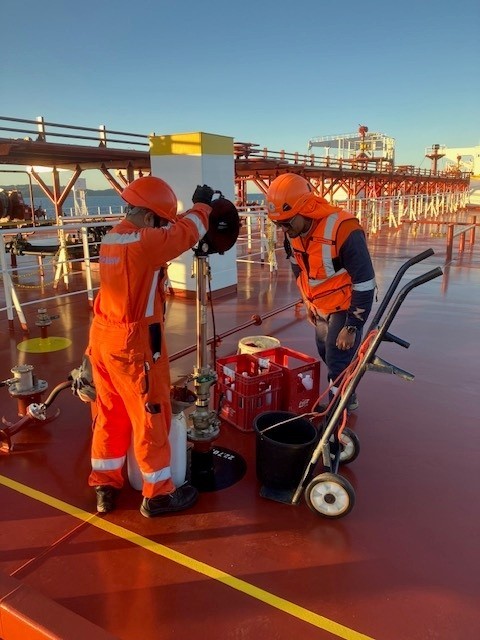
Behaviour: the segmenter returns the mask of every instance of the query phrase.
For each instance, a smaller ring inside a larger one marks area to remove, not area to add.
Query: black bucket
[[[299,417],[279,426],[269,429],[262,433],[266,428],[294,417],[298,414],[282,411],[273,411],[259,414],[254,420],[254,429],[256,433],[256,472],[258,480],[267,488],[282,490],[291,490],[297,487],[309,462],[319,436],[316,429],[308,419]]]

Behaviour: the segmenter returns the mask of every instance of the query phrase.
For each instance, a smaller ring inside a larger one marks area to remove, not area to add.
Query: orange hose
[[[317,399],[313,406],[319,404],[321,399],[325,397],[332,387],[337,387],[341,396],[348,385],[355,375],[364,356],[374,338],[379,331],[375,329],[368,334],[362,342],[353,360],[335,380],[330,382],[326,389]],[[322,417],[326,415],[331,408],[335,400],[334,396],[328,404],[323,412],[316,413],[314,417]],[[346,425],[347,419],[347,409],[343,411],[342,421],[338,431],[339,438]]]

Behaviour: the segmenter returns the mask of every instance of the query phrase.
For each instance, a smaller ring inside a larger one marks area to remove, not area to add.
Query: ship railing
[[[474,248],[476,227],[480,226],[480,222],[477,221],[480,216],[480,214],[473,214],[470,219],[470,223],[461,222],[453,223],[449,223],[447,226],[447,238],[446,263],[452,262],[454,238],[458,237],[460,238],[459,242],[458,251],[461,255],[465,250],[466,238],[467,231],[469,235],[468,242],[471,250]]]
[[[70,296],[86,294],[89,306],[93,306],[94,295],[99,286],[94,286],[94,273],[97,261],[96,251],[104,231],[121,218],[117,215],[103,216],[101,220],[97,216],[87,216],[80,218],[59,218],[58,224],[44,227],[38,226],[2,229],[0,232],[5,250],[0,251],[0,259],[5,305],[0,311],[6,311],[9,327],[13,329],[15,312],[24,331],[28,331],[28,325],[24,311],[25,307],[43,305],[47,302]],[[78,270],[85,273],[85,286],[73,289],[71,281]],[[21,289],[40,290],[40,295],[36,297],[29,292],[28,298],[21,301],[19,293]],[[46,261],[53,269],[52,281],[46,282]],[[61,294],[57,289],[62,281],[66,292]],[[10,266],[6,259],[10,253]],[[48,294],[49,289],[53,295]]]
[[[333,203],[355,215],[359,220],[367,235],[379,234],[383,228],[398,228],[405,223],[421,223],[427,221],[431,223],[437,221],[439,225],[444,224],[442,220],[446,215],[465,210],[468,202],[468,191],[459,192],[443,192],[431,194],[401,195],[378,197],[362,197],[334,200]],[[270,222],[265,205],[253,205],[238,208],[242,223],[242,227],[238,242],[237,261],[268,263],[271,272],[278,270],[277,252],[283,250],[283,235],[279,234],[277,227]]]
[[[11,134],[20,134],[27,139],[45,143],[50,138],[56,138],[58,142],[84,141],[89,143],[94,142],[99,146],[126,145],[130,148],[134,147],[149,148],[149,138],[147,134],[140,134],[108,129],[103,124],[97,128],[64,124],[46,121],[42,115],[33,120],[0,116],[0,131],[5,131]]]
[[[379,197],[357,197],[334,201],[334,203],[357,216],[368,235],[379,233],[384,226],[398,228],[405,222],[421,222],[422,220],[440,218],[448,214],[454,214],[461,209],[466,209],[468,194],[465,190],[461,192],[445,192],[428,195],[423,194],[409,195],[399,195]]]
[[[25,221],[19,222],[19,226],[0,230],[3,243],[9,250],[0,252],[0,259],[5,305],[0,311],[6,311],[9,327],[13,328],[15,314],[24,332],[29,330],[25,312],[28,307],[43,306],[47,303],[71,296],[86,295],[88,303],[91,307],[99,284],[95,275],[98,268],[98,246],[101,239],[99,234],[95,239],[95,230],[103,231],[124,216],[117,214],[100,216],[94,214],[86,216],[65,216],[58,219],[57,224],[45,226],[25,226]],[[237,261],[268,262],[273,270],[276,266],[275,252],[276,230],[267,218],[264,206],[240,207],[240,215],[243,223],[237,246]],[[82,273],[82,285],[78,281],[78,273]],[[34,290],[39,290],[39,295],[35,297]],[[18,239],[15,249],[11,246]]]
[[[12,329],[15,312],[23,329],[28,330],[24,307],[43,305],[47,302],[73,295],[86,295],[88,303],[92,307],[95,293],[98,288],[95,277],[100,232],[121,218],[123,215],[95,215],[79,217],[69,216],[59,219],[58,224],[49,226],[24,226],[0,230],[0,235],[5,246],[19,236],[29,244],[28,250],[22,252],[22,246],[16,251],[0,251],[0,259],[5,305],[0,311],[6,311],[9,324]],[[357,216],[368,235],[379,233],[385,227],[397,227],[406,223],[437,225],[438,229],[445,229],[447,224],[443,216],[465,208],[466,200],[457,193],[442,193],[429,196],[417,195],[376,198],[359,198],[339,201],[335,203]],[[283,235],[269,219],[264,205],[253,205],[238,208],[242,224],[236,248],[238,262],[268,264],[271,273],[278,269],[277,253],[284,251]],[[470,242],[473,246],[475,228],[469,227],[457,231],[449,226],[447,247],[453,247],[453,237],[460,236],[460,251],[463,250],[467,230],[471,232]],[[21,289],[39,289],[42,293],[35,298],[30,291],[28,298],[18,295]],[[54,272],[51,282],[46,281],[46,268],[49,264]],[[78,271],[83,273],[85,286],[78,286],[77,277]],[[46,242],[56,246],[54,253],[45,249]],[[60,293],[59,286],[62,282],[66,292]],[[76,288],[71,287],[73,277]],[[75,264],[80,265],[80,269],[75,269]],[[10,266],[7,258],[10,253]]]
[[[277,242],[275,226],[268,219],[266,207],[263,205],[249,205],[237,207],[241,222],[241,228],[237,244],[237,261],[254,263],[257,262],[263,263],[268,262],[271,271],[277,270],[277,265],[275,252]]]
[[[369,172],[377,174],[384,174],[389,177],[396,176],[434,178],[440,178],[453,182],[463,181],[468,182],[472,173],[459,171],[453,173],[449,170],[439,170],[427,169],[410,166],[396,166],[388,159],[376,157],[356,157],[346,158],[331,156],[320,156],[310,153],[288,152],[284,150],[276,151],[265,148],[260,149],[255,145],[247,143],[235,143],[234,148],[235,157],[238,161],[244,158],[249,161],[256,160],[266,162],[271,162],[278,166],[284,163],[286,168],[296,167],[303,168],[308,172],[309,167],[318,169],[322,168],[356,172]]]
[[[117,216],[124,217],[126,212],[126,206],[120,205],[116,205],[112,206],[107,206],[103,207],[99,206],[95,207],[87,206],[84,211],[78,211],[73,207],[63,208],[65,217],[73,217],[96,216],[96,217],[103,216]]]

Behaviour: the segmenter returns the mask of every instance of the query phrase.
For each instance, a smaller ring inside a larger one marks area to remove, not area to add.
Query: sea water
[[[90,215],[98,215],[117,214],[122,213],[126,205],[125,201],[121,197],[114,193],[106,195],[86,195],[85,202],[87,208]],[[47,213],[47,219],[55,218],[54,207],[52,203],[48,198],[38,196],[34,198],[34,204],[35,208],[41,206]],[[63,212],[65,216],[75,215],[74,203],[73,196],[68,196],[62,207]],[[28,205],[30,200],[25,200]]]
[[[90,215],[102,215],[123,213],[126,205],[125,201],[116,193],[101,195],[87,194],[85,200],[86,206]],[[47,213],[47,219],[55,219],[54,206],[48,198],[41,196],[34,197],[34,204],[35,208],[41,206]],[[74,203],[73,196],[68,196],[63,205],[62,209],[65,216],[75,215]],[[248,201],[263,204],[265,200],[265,195],[258,193],[248,194]],[[29,204],[29,200],[25,198],[25,202]]]

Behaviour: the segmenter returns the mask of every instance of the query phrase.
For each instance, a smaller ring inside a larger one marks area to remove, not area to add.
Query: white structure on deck
[[[480,177],[480,145],[473,147],[465,147],[453,148],[443,147],[442,151],[444,154],[445,160],[458,165],[460,170],[463,171],[471,172],[474,177]]]
[[[158,136],[152,135],[150,139],[150,158],[152,175],[163,178],[173,189],[178,199],[180,212],[187,210],[192,204],[191,197],[197,185],[207,184],[219,191],[228,199],[233,201],[235,178],[233,137],[201,132],[192,132]],[[237,271],[235,247],[221,255],[215,253],[209,257],[210,275],[209,290],[211,294],[222,294],[234,292],[237,286]],[[168,274],[172,290],[192,296],[196,291],[196,279],[192,277],[192,269],[194,265],[194,253],[190,250],[170,262]]]
[[[337,159],[373,158],[377,158],[394,163],[395,143],[395,139],[384,134],[376,132],[369,132],[367,127],[361,125],[358,132],[331,136],[318,137],[310,139],[308,143],[308,152],[311,152],[312,148],[319,147],[324,149],[323,155]]]
[[[82,178],[78,178],[73,188],[74,208],[74,215],[79,216],[88,216],[89,214],[88,208],[86,202],[86,179]]]

